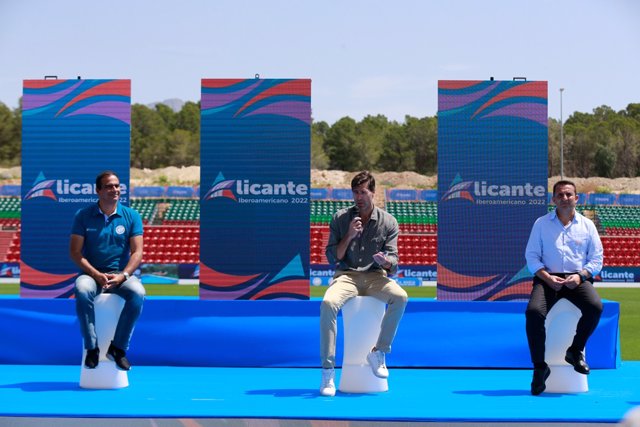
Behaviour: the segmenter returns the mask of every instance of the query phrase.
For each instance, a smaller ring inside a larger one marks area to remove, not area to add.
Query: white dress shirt
[[[543,268],[550,273],[575,273],[584,269],[589,272],[591,276],[595,276],[601,271],[603,263],[603,247],[596,228],[593,222],[576,211],[573,219],[567,226],[563,225],[554,210],[546,215],[538,218],[534,224],[526,247],[525,256],[528,268],[532,274]]]

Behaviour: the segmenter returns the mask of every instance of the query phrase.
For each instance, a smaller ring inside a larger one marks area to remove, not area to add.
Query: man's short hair
[[[365,170],[360,172],[354,176],[351,182],[351,186],[352,190],[360,186],[364,183],[367,183],[367,187],[370,192],[375,192],[375,179],[370,172]]]
[[[553,187],[553,195],[555,196],[557,188],[561,186],[569,185],[573,187],[574,189],[574,191],[577,195],[577,189],[575,183],[571,181],[567,180],[561,180],[557,182],[556,182]]]
[[[109,170],[106,170],[102,172],[96,177],[96,183],[95,181],[96,186],[96,190],[101,190],[102,188],[102,179],[107,176],[115,176],[119,178],[117,174],[113,171]]]

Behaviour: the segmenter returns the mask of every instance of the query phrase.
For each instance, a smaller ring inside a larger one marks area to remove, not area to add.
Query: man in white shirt
[[[565,360],[572,365],[577,372],[587,375],[590,370],[583,353],[587,340],[597,327],[603,308],[602,302],[593,285],[593,277],[601,271],[603,260],[603,247],[596,228],[593,222],[576,211],[578,197],[575,184],[571,181],[561,180],[554,185],[552,201],[557,205],[555,210],[540,218],[533,225],[525,253],[528,269],[534,274],[533,287],[526,311],[526,331],[534,369],[531,390],[532,395],[538,395],[546,389],[545,382],[551,372],[544,359],[546,334],[545,319],[550,309],[561,298],[565,298],[574,304],[582,312],[572,344],[567,350]]]

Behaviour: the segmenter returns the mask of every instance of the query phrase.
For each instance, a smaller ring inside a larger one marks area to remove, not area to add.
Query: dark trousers
[[[563,286],[558,292],[554,290],[537,277],[535,277],[529,302],[526,311],[526,330],[532,363],[537,364],[544,363],[546,334],[545,325],[546,316],[556,302],[561,298],[565,298],[572,303],[581,311],[582,315],[577,325],[576,331],[571,348],[580,351],[584,350],[587,340],[597,327],[603,308],[602,302],[591,281],[585,281],[573,290]]]

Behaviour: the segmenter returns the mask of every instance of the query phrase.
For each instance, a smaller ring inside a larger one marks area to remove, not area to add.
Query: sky
[[[132,79],[132,103],[146,104],[173,98],[189,101],[199,101],[201,78],[301,78],[312,79],[312,117],[332,124],[346,115],[358,120],[368,115],[382,114],[401,123],[407,114],[418,118],[437,114],[437,80],[511,80],[515,77],[548,81],[548,116],[566,120],[574,111],[587,112],[605,104],[617,111],[640,101],[640,1],[636,0],[321,0],[55,0],[0,0],[0,102],[16,109],[24,79],[39,79],[52,74],[59,78]]]

